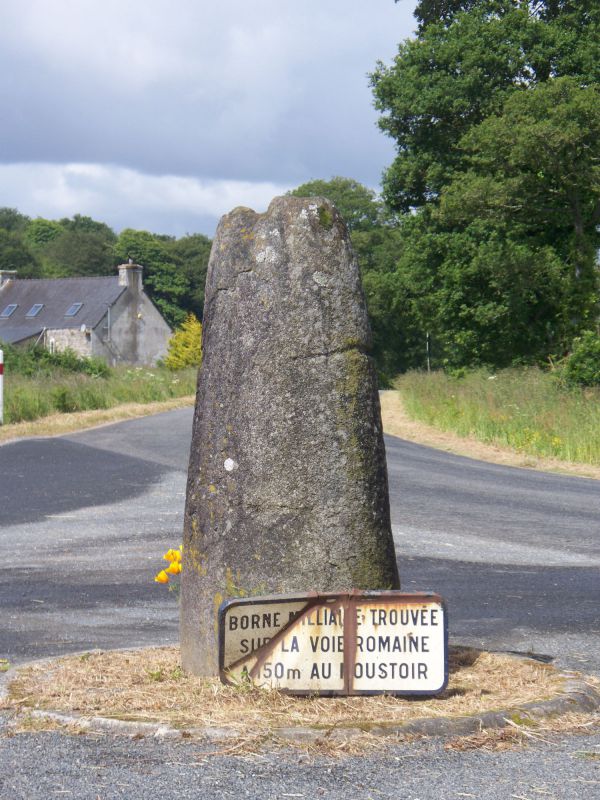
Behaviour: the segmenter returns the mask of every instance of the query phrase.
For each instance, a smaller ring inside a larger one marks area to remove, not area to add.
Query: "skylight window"
[[[18,306],[18,304],[8,304],[0,314],[0,318],[7,318],[11,316]]]
[[[76,316],[78,312],[79,312],[83,305],[83,303],[73,303],[69,308],[65,314],[66,317],[72,317]]]
[[[39,304],[34,304],[29,310],[25,316],[29,318],[34,317],[38,315],[42,309],[44,304],[43,304],[37,303]]]

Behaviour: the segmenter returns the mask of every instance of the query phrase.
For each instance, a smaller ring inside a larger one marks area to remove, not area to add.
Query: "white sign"
[[[412,594],[390,591],[293,595],[236,599],[223,604],[219,614],[221,679],[227,683],[251,682],[258,686],[275,688],[295,694],[437,694],[445,689],[447,682],[447,618],[443,600],[434,594]]]

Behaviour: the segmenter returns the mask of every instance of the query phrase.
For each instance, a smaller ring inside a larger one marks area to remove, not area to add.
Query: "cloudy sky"
[[[212,236],[219,216],[239,204],[263,211],[273,196],[310,179],[344,175],[378,189],[382,170],[393,159],[393,143],[378,131],[367,75],[378,59],[390,63],[400,41],[412,34],[414,0],[262,0],[143,0],[0,0],[0,206],[16,207],[27,215],[56,218],[82,212],[116,228],[133,227],[177,235],[199,231]]]

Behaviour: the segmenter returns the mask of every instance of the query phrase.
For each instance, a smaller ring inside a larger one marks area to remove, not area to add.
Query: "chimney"
[[[10,280],[16,278],[17,270],[0,270],[0,289],[6,283]]]
[[[122,264],[118,266],[118,284],[129,288],[135,293],[140,293],[142,289],[142,274],[143,268],[141,265],[133,263],[132,259],[129,259],[128,263]]]

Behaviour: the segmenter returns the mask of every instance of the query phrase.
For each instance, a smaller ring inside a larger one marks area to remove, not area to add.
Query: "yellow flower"
[[[168,583],[169,581],[169,577],[166,571],[162,570],[155,576],[154,581],[160,583]]]
[[[171,563],[174,562],[181,562],[181,554],[178,550],[174,549],[170,549],[164,554],[163,559]]]
[[[180,561],[173,561],[169,566],[164,572],[171,575],[175,575],[180,573],[182,568]]]

